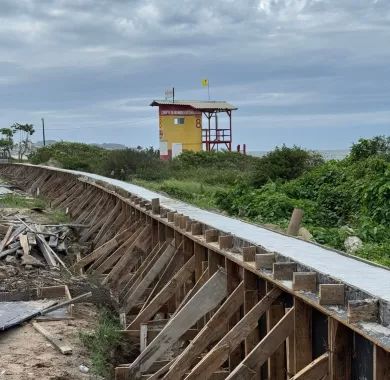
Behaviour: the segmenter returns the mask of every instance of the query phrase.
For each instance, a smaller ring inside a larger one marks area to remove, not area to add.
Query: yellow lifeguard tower
[[[221,144],[225,146],[227,150],[231,150],[232,142],[232,128],[231,117],[232,111],[238,109],[225,101],[192,101],[170,100],[154,100],[150,106],[159,106],[159,125],[160,147],[160,159],[172,159],[183,151],[189,151],[214,150]],[[217,112],[226,112],[229,119],[229,128],[218,128]],[[208,120],[208,128],[202,128],[202,115],[204,114]],[[211,119],[215,117],[215,126],[212,126]]]

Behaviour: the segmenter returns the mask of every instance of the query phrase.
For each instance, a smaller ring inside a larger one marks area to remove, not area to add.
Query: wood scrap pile
[[[31,221],[26,217],[13,214],[4,217],[0,226],[0,232],[4,236],[0,243],[0,259],[5,264],[9,265],[22,266],[26,269],[30,269],[47,266],[51,269],[58,269],[61,267],[68,271],[67,267],[62,258],[67,255],[70,241],[70,236],[73,228],[79,228],[79,225],[67,224],[57,224],[48,225],[38,224]]]

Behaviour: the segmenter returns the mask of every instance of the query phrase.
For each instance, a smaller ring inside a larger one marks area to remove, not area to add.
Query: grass
[[[31,198],[16,194],[8,194],[3,197],[0,198],[0,207],[5,208],[46,208],[47,205],[45,201],[41,198]]]
[[[113,362],[114,352],[120,344],[121,340],[121,336],[119,331],[121,328],[119,320],[112,312],[104,308],[99,310],[98,324],[96,328],[93,332],[88,332],[80,331],[79,334],[80,339],[83,344],[90,352],[91,368],[92,373],[108,379],[112,377],[114,367]]]
[[[196,181],[171,179],[160,181],[148,181],[136,179],[131,182],[137,185],[145,187],[155,191],[165,193],[172,197],[173,197],[192,204],[204,209],[218,209],[214,201],[215,199],[214,195],[218,190],[222,190],[222,186],[209,185]]]
[[[53,210],[51,210],[49,217],[51,222],[54,224],[63,224],[70,223],[71,221],[71,219],[69,215],[64,212],[66,211],[55,209]]]

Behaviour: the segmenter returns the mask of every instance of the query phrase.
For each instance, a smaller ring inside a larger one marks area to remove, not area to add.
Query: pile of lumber
[[[67,267],[61,258],[68,253],[68,238],[72,228],[77,227],[77,225],[68,224],[44,225],[31,222],[26,217],[15,215],[11,215],[2,220],[2,224],[0,224],[0,231],[4,236],[0,243],[0,260],[6,264],[21,265],[28,269],[36,267],[63,268],[68,271]]]

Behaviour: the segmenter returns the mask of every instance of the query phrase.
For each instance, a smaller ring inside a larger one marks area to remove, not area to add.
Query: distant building
[[[206,150],[208,151],[216,149],[220,146],[224,149],[231,150],[232,144],[232,123],[231,121],[232,111],[238,109],[225,101],[206,101],[154,100],[150,106],[159,106],[159,126],[160,148],[160,159],[170,159],[178,155],[183,151],[196,151]],[[229,120],[229,124],[227,128],[220,128],[218,125],[218,113],[226,113]],[[203,113],[207,119],[207,128],[202,128],[202,117]]]

